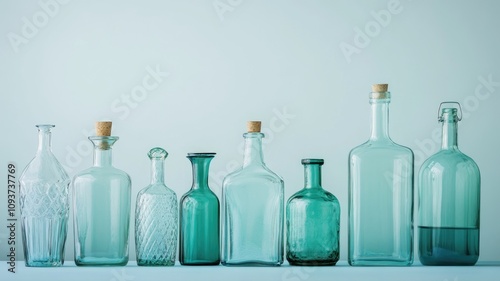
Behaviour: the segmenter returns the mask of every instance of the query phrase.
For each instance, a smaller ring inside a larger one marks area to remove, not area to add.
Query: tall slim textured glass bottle
[[[260,131],[261,121],[250,121],[248,125],[248,133],[244,133],[245,143],[244,162],[242,168],[226,176],[223,182],[222,199],[222,216],[223,220],[222,247],[222,265],[251,265],[280,266],[283,261],[283,231],[284,209],[284,183],[282,179],[268,168],[263,161],[262,142],[264,135]]]
[[[96,136],[89,137],[94,146],[94,166],[79,173],[73,179],[75,260],[76,265],[126,265],[128,261],[128,247],[131,195],[131,181],[128,174],[112,166],[112,146],[119,138],[115,136],[111,136],[111,122],[96,122]]]
[[[477,262],[479,255],[480,193],[480,170],[474,161],[458,149],[457,140],[457,124],[460,119],[457,115],[457,109],[449,106],[447,102],[448,106],[442,109],[439,119],[442,124],[442,143],[441,150],[426,160],[422,165],[419,175],[419,257],[422,264],[427,265],[473,265]]]
[[[164,184],[164,162],[168,154],[163,148],[155,147],[149,151],[148,155],[151,160],[152,168],[151,184],[138,193],[136,202],[135,223],[135,235],[137,264],[140,266],[169,266],[175,264],[175,260],[177,248],[177,234],[178,216],[177,197],[175,193]]]
[[[193,181],[191,189],[183,195],[180,201],[180,241],[179,260],[182,265],[218,265],[220,262],[220,251],[219,220],[220,208],[219,201],[217,197],[208,186],[209,166],[211,161],[214,157],[216,153],[189,153],[187,157],[191,162],[193,174]]]
[[[336,197],[332,194],[321,187],[321,167],[324,163],[324,159],[304,159],[300,162],[304,165],[305,187],[290,197],[287,203],[286,211],[287,239],[287,250],[286,255],[288,262],[292,265],[303,265],[307,266],[326,265],[335,265],[339,258],[340,205]]]
[[[35,156],[23,171],[19,180],[20,184],[20,203],[22,234],[26,267],[40,267],[61,266],[64,262],[64,252],[67,233],[67,224],[69,209],[68,193],[70,180],[67,174],[51,151],[51,129],[55,125],[37,125],[38,131],[38,149]]]
[[[370,100],[372,115],[371,138],[366,142],[350,151],[348,168],[349,202],[348,261],[350,265],[408,266],[413,263],[413,174],[414,158],[413,153],[409,148],[396,144],[390,139],[388,131],[390,94],[387,90],[388,84],[378,84],[373,86],[370,95]]]

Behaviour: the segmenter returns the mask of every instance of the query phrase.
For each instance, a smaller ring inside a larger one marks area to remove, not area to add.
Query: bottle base
[[[204,266],[219,265],[220,263],[220,261],[218,260],[216,261],[180,261],[180,264],[184,266]]]
[[[50,261],[44,260],[42,261],[25,261],[26,268],[27,267],[59,267],[63,266],[64,262],[65,261]]]
[[[169,261],[161,260],[137,260],[137,265],[140,266],[152,266],[150,267],[159,266],[157,267],[166,266],[173,266],[175,265],[175,261],[167,260]]]
[[[112,258],[90,257],[87,257],[83,258],[76,258],[74,263],[78,266],[123,266],[127,265],[128,261],[128,257],[126,258]]]
[[[287,259],[290,265],[297,266],[335,266],[338,260],[301,260]]]
[[[225,266],[231,266],[250,267],[258,267],[263,266],[261,267],[272,266],[279,266],[284,262],[280,261],[262,261],[254,260],[250,260],[248,261],[222,261],[221,264]]]
[[[410,266],[413,264],[413,260],[403,260],[391,259],[371,258],[367,258],[365,259],[349,259],[348,262],[350,266],[391,266],[389,267],[399,266],[403,267],[406,266]]]

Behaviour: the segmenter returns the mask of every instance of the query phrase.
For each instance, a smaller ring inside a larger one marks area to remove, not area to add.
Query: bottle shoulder
[[[130,179],[130,176],[125,172],[112,166],[104,167],[93,166],[83,170],[75,175],[75,179],[79,177],[96,176],[101,176],[118,177],[122,177]]]
[[[253,165],[251,166],[243,167],[229,174],[224,178],[223,183],[223,187],[234,184],[245,182],[269,182],[283,185],[284,183],[283,179],[278,175],[271,170],[265,165]]]
[[[151,184],[153,185],[149,185],[141,190],[138,194],[138,198],[140,196],[157,196],[168,197],[172,197],[176,198],[177,197],[176,193],[165,185],[163,184]]]
[[[203,201],[217,201],[218,203],[218,198],[214,192],[211,189],[207,188],[205,189],[190,189],[189,191],[182,195],[180,201],[183,202],[188,200]]]
[[[288,201],[289,204],[295,201],[328,201],[334,203],[338,203],[338,201],[337,197],[328,191],[322,188],[318,189],[309,189],[305,188],[298,191],[291,196]]]
[[[479,168],[476,162],[470,157],[457,149],[443,149],[428,158],[422,165],[422,170],[429,169],[443,169],[448,167],[459,168],[463,168],[475,170],[479,173]]]
[[[67,173],[63,167],[56,158],[51,152],[43,152],[45,153],[40,153],[35,156],[22,171],[19,180],[22,181],[34,181],[32,180],[41,181],[62,181],[62,182],[71,180]]]
[[[397,155],[405,155],[409,156],[413,158],[413,152],[410,148],[396,143],[392,141],[388,142],[380,142],[368,140],[368,141],[360,145],[353,148],[349,153],[349,157],[362,155],[379,154],[383,153],[388,155],[392,154]]]

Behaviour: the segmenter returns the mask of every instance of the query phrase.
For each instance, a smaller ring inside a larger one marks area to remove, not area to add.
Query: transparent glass
[[[302,164],[304,165],[305,187],[291,196],[287,202],[286,213],[287,237],[287,247],[286,258],[291,265],[317,266],[320,265],[335,265],[339,258],[340,205],[336,197],[332,194],[321,187],[321,167],[324,163],[324,159],[303,159]]]
[[[82,266],[117,265],[126,265],[128,261],[128,244],[130,217],[131,195],[131,181],[128,174],[112,166],[112,146],[119,138],[114,136],[93,136],[89,137],[94,146],[94,166],[79,173],[73,178],[73,190],[75,257],[75,263]]]
[[[474,161],[459,150],[457,143],[457,124],[458,120],[456,108],[443,108],[440,120],[443,124],[441,150],[426,160],[422,165],[419,175],[419,257],[422,264],[427,265],[474,265],[479,257],[480,193],[480,170]]]
[[[413,176],[414,157],[413,153],[409,148],[396,144],[390,139],[388,131],[390,92],[371,92],[370,99],[372,116],[371,137],[367,142],[351,150],[348,161],[348,195],[349,199],[348,246],[348,261],[350,265],[397,266],[404,266],[411,265],[413,261]]]
[[[183,195],[180,201],[180,241],[179,260],[182,265],[218,265],[220,262],[220,248],[219,223],[220,205],[217,197],[208,186],[209,166],[211,161],[214,157],[216,153],[189,153],[187,157],[191,162],[193,174],[193,183],[191,188],[187,193]]]
[[[222,241],[222,265],[249,265],[280,266],[283,261],[283,231],[284,209],[284,183],[282,179],[268,168],[263,162],[262,147],[263,133],[252,132],[244,134],[245,142],[245,151],[243,167],[238,170],[227,175],[223,181],[222,196],[222,216],[223,220]]]
[[[62,266],[64,262],[64,253],[67,234],[67,225],[69,209],[69,200],[68,196],[70,179],[65,171],[51,151],[51,129],[55,125],[37,125],[38,131],[38,148],[35,156],[23,171],[19,179],[20,187],[20,203],[22,235],[26,267],[39,267]]]
[[[152,169],[151,184],[138,193],[136,202],[135,221],[135,237],[137,264],[140,266],[170,266],[175,264],[177,248],[177,237],[178,215],[177,197],[175,193],[164,184],[164,163],[168,153],[162,148],[156,147],[149,151],[148,156],[151,160]]]

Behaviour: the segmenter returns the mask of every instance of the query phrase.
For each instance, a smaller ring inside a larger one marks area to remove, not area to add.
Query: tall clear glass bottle
[[[287,202],[286,211],[287,239],[287,245],[286,258],[291,265],[317,266],[320,265],[335,265],[339,258],[340,204],[335,196],[321,187],[321,167],[324,163],[324,159],[302,159],[301,163],[304,165],[305,187],[291,196]]]
[[[396,144],[390,139],[388,130],[390,94],[387,84],[377,84],[372,87],[369,100],[371,105],[372,118],[371,137],[367,142],[351,150],[349,155],[348,174],[349,219],[348,244],[348,261],[350,265],[410,266],[413,261],[413,177],[414,158],[413,153],[409,148]]]
[[[128,174],[112,166],[112,146],[119,138],[111,135],[111,122],[96,122],[96,136],[88,137],[94,146],[94,165],[76,175],[73,180],[73,188],[75,259],[76,265],[86,266],[113,265],[126,265],[128,261],[128,247],[131,195],[131,181]]]
[[[174,191],[168,188],[164,182],[164,163],[168,154],[163,148],[155,147],[149,151],[148,156],[151,160],[152,168],[151,184],[138,193],[136,202],[135,223],[135,238],[137,262],[138,266],[170,266],[175,264],[175,260],[177,249],[177,238],[178,214],[177,197]]]
[[[220,205],[217,197],[208,186],[209,166],[211,161],[214,157],[216,153],[189,153],[187,157],[191,162],[193,174],[193,181],[191,189],[183,195],[180,201],[180,241],[179,260],[182,265],[218,265],[220,262],[220,236],[219,223]]]
[[[442,124],[442,143],[441,150],[426,160],[422,165],[419,175],[419,257],[422,264],[427,265],[474,265],[479,257],[480,195],[480,172],[478,166],[473,160],[458,149],[457,138],[458,121],[462,120],[457,115],[457,109],[449,106],[450,103],[459,104],[455,102],[446,102],[447,106],[442,109],[439,119]]]
[[[248,125],[248,132],[243,135],[245,139],[245,147],[243,167],[225,177],[222,190],[222,216],[223,220],[222,245],[222,265],[251,265],[280,266],[283,261],[283,231],[284,209],[284,183],[282,179],[268,168],[263,161],[262,142],[264,135],[260,131],[261,121],[250,121]]]
[[[69,201],[68,196],[70,180],[67,174],[51,151],[51,130],[55,125],[37,125],[38,131],[38,148],[35,156],[26,167],[19,178],[20,188],[20,205],[22,234],[26,267],[39,267],[62,266],[64,262],[64,254],[67,231],[67,224],[69,209]]]

